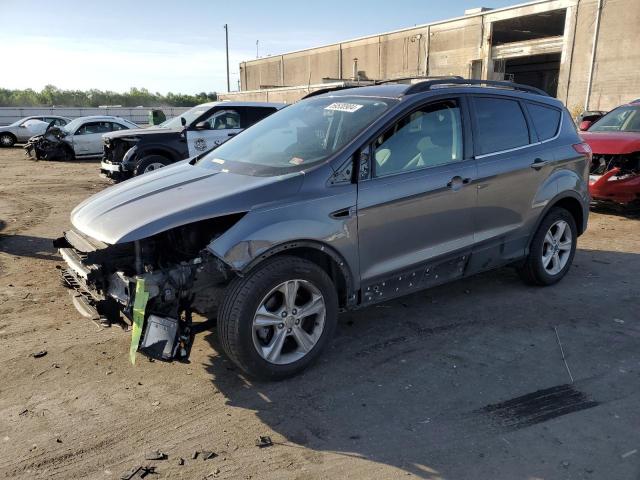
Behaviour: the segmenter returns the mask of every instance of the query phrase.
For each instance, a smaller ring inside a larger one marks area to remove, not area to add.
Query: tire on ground
[[[531,285],[546,286],[554,284],[561,280],[569,270],[575,254],[577,241],[577,229],[574,217],[566,209],[559,207],[552,207],[540,224],[534,235],[530,245],[529,253],[525,260],[525,263],[519,269],[519,273],[522,279],[527,283]],[[562,269],[557,274],[550,274],[544,268],[542,259],[544,240],[547,233],[553,224],[563,219],[568,225],[571,231],[571,250],[568,260]]]
[[[4,147],[8,148],[14,146],[16,142],[16,138],[13,134],[9,133],[0,133],[0,147]]]
[[[134,176],[137,176],[147,172],[155,170],[156,168],[149,170],[149,167],[154,164],[162,164],[162,166],[168,166],[171,162],[169,159],[161,155],[148,155],[150,156],[145,156],[139,160],[135,167],[134,172]]]
[[[338,309],[338,298],[335,286],[327,273],[313,262],[295,256],[278,256],[264,261],[243,277],[237,277],[229,285],[218,315],[217,330],[222,348],[232,361],[248,374],[254,377],[267,380],[277,380],[297,374],[317,359],[332,337],[337,323]],[[254,345],[252,328],[253,318],[262,300],[268,292],[281,283],[293,279],[306,280],[319,289],[324,298],[326,312],[324,328],[315,346],[302,358],[289,364],[275,364],[267,361],[259,354]]]

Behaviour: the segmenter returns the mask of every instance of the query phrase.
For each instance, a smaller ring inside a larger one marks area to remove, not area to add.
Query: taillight
[[[580,143],[576,144],[571,145],[575,151],[586,156],[589,162],[593,161],[592,160],[592,156],[593,156],[591,147],[586,143]]]

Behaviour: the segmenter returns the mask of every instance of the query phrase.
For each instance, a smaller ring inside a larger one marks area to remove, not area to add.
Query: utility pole
[[[224,27],[225,31],[226,53],[226,61],[227,83],[227,92],[230,92],[230,83],[229,62],[229,53],[228,32],[228,24],[225,24]]]
[[[256,40],[256,58],[259,58],[259,40]]]

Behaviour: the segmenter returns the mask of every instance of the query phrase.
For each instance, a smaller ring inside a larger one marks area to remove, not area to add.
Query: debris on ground
[[[152,450],[154,451],[147,452],[145,455],[145,460],[164,460],[168,458],[167,454],[158,450]]]
[[[121,475],[120,478],[122,480],[131,480],[135,478],[144,478],[150,474],[156,474],[155,466],[136,466]]]
[[[201,451],[200,454],[201,454],[204,461],[211,459],[212,459],[218,456],[215,452],[211,451]]]
[[[199,451],[194,451],[191,458],[193,459],[197,459],[198,455],[199,455]]]
[[[19,414],[19,416],[24,416],[28,414],[29,412],[30,411],[26,408],[22,410]]]
[[[186,463],[185,462],[184,458],[180,457],[179,457],[177,462],[178,466],[182,466]]]
[[[273,446],[273,442],[270,436],[260,436],[256,441],[256,446],[260,447],[258,448],[263,448]]]
[[[34,358],[40,358],[45,356],[46,354],[47,356],[47,351],[45,350],[40,350],[42,351],[35,352],[30,355]]]

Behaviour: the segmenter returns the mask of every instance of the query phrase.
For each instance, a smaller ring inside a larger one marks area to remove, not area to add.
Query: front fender
[[[273,209],[250,212],[229,230],[209,244],[207,249],[239,273],[246,271],[263,259],[290,248],[303,247],[316,248],[327,253],[348,270],[353,288],[357,287],[358,280],[357,223],[355,215],[333,217],[330,213],[356,205],[355,184],[350,191],[328,197],[298,202]]]

